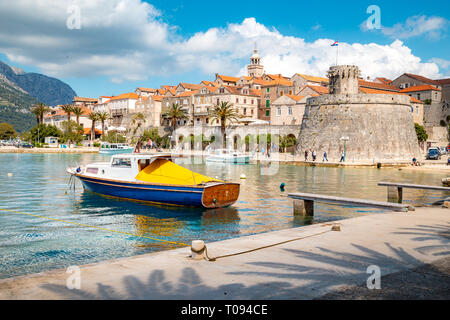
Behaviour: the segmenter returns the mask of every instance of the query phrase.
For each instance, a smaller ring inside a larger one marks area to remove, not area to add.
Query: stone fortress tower
[[[251,76],[257,77],[261,77],[264,73],[264,68],[262,64],[261,66],[261,58],[258,53],[258,49],[256,47],[256,42],[255,45],[254,52],[250,59],[250,65],[247,66],[248,72],[248,76],[253,77]]]
[[[324,151],[327,151],[330,161],[339,161],[342,151],[346,151],[346,163],[358,162],[363,163],[398,161],[410,161],[414,157],[418,157],[420,153],[411,110],[411,104],[409,95],[391,94],[360,94],[358,80],[361,72],[357,66],[342,65],[331,67],[328,73],[329,81],[329,94],[308,99],[296,150],[297,154],[303,155],[306,149],[310,154],[314,150],[320,160]]]

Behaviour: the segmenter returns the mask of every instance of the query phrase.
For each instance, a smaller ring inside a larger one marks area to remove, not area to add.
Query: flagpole
[[[337,50],[336,61],[336,67],[338,65],[338,61],[339,51],[339,45],[336,46]]]

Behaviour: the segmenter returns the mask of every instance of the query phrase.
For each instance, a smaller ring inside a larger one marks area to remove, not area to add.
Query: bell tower
[[[250,65],[247,66],[248,72],[248,76],[253,77],[251,76],[257,77],[261,77],[264,73],[264,68],[261,64],[261,59],[258,53],[258,49],[256,47],[256,42],[253,55],[250,58]]]

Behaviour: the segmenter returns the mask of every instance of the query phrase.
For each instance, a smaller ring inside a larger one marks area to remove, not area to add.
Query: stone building
[[[272,105],[270,117],[270,125],[301,125],[305,111],[306,101],[309,96],[303,96],[291,95],[287,94],[280,97],[273,102]]]
[[[262,64],[261,66],[261,59],[258,53],[258,51],[255,44],[255,47],[254,52],[250,59],[250,63],[247,67],[249,77],[253,77],[260,78],[264,73],[264,68]]]
[[[360,72],[357,66],[334,66],[328,71],[329,81],[329,94],[307,99],[305,113],[301,127],[298,144],[296,148],[298,154],[303,154],[305,150],[314,151],[319,154],[327,150],[330,160],[339,161],[345,145],[346,162],[369,162],[392,161],[396,160],[409,161],[414,157],[418,157],[420,152],[411,111],[411,100],[407,95],[399,94],[370,94],[360,93],[358,83]]]

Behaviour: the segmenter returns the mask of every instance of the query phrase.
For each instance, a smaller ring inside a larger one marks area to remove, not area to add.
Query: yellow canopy
[[[221,182],[223,181],[215,179],[194,172],[165,159],[156,159],[149,165],[139,172],[135,179],[145,182],[163,184],[190,185],[195,185],[212,181]]]

